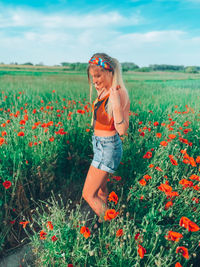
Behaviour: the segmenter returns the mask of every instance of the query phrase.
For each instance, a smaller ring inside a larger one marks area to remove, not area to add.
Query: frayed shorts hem
[[[108,167],[100,162],[95,161],[93,160],[91,164],[93,166],[98,169],[100,169],[109,173],[113,173],[112,174],[116,171]]]

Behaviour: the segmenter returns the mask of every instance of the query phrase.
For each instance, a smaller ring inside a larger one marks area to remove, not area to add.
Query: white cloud
[[[7,8],[3,7],[5,8],[0,8],[4,12],[0,13],[0,28],[13,27],[38,27],[41,29],[49,28],[54,29],[59,29],[59,28],[63,29],[82,28],[99,28],[107,26],[107,27],[133,25],[137,25],[143,21],[142,17],[137,13],[132,15],[134,16],[128,18],[120,14],[116,11],[104,13],[102,14],[93,12],[92,14],[69,14],[69,11],[63,11],[59,13],[47,14],[38,11],[27,9],[27,10],[20,8],[15,9],[11,8]]]
[[[121,54],[120,57],[121,61],[132,61],[140,65],[145,66],[152,64],[163,64],[186,65],[199,65],[200,59],[200,36],[190,37],[188,33],[183,31],[173,30],[168,31],[161,31],[142,33],[134,33],[120,36],[115,40],[118,45],[115,49],[116,53]],[[114,42],[112,45],[115,46]]]
[[[0,62],[8,63],[13,62],[23,63],[28,61],[35,64],[41,62],[50,65],[58,64],[65,61],[72,62],[77,61],[82,62],[86,62],[91,55],[96,52],[105,52],[117,58],[121,61],[131,61],[141,66],[146,66],[150,64],[165,64],[199,65],[200,59],[200,36],[190,37],[189,33],[177,29],[171,30],[149,31],[141,33],[134,31],[137,25],[146,21],[141,15],[137,13],[131,16],[124,16],[118,12],[82,14],[70,14],[66,11],[59,14],[57,13],[46,14],[35,10],[26,9],[6,8],[2,9],[0,5],[0,50],[1,51]],[[120,28],[128,26],[129,33],[124,33]],[[2,14],[1,10],[5,10]]]
[[[134,42],[138,43],[138,45],[142,43],[155,43],[160,42],[158,43],[165,42],[171,40],[179,40],[185,33],[186,32],[175,30],[171,30],[167,31],[153,31],[145,33],[133,33],[122,35],[118,38],[118,39],[127,43],[128,42]]]

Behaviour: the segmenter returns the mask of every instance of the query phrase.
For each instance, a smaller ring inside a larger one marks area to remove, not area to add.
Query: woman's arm
[[[120,135],[124,135],[126,132],[129,126],[129,120],[130,102],[127,94],[127,92],[121,89],[117,90],[116,88],[111,88],[110,98],[112,106],[114,121],[115,128],[119,134]]]
[[[114,122],[115,128],[119,134],[120,135],[124,135],[126,133],[129,126],[129,117],[130,103],[129,100],[125,108],[124,109],[121,107],[119,108],[115,108],[114,106],[113,110]]]

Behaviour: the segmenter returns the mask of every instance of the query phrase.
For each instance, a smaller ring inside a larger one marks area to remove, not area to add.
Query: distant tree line
[[[156,64],[150,65],[147,67],[140,67],[134,63],[130,62],[123,62],[122,64],[121,62],[122,70],[123,72],[132,71],[146,72],[157,71],[176,71],[190,73],[198,73],[200,70],[200,66],[186,66],[186,67],[182,65],[172,65],[162,64],[160,65]],[[86,71],[88,64],[86,63],[82,63],[78,62],[76,63],[72,63],[62,62],[61,65],[67,67],[68,67],[68,69],[76,71]]]
[[[177,65],[157,64],[152,64],[147,67],[140,67],[134,63],[132,62],[122,62],[121,64],[123,73],[124,72],[131,71],[145,72],[158,71],[171,71],[191,73],[199,73],[200,71],[200,66],[189,66]],[[81,71],[85,72],[87,68],[88,64],[89,63],[83,63],[79,62],[73,63],[65,62],[60,63],[60,65],[55,65],[58,66],[66,67],[67,70],[76,71]],[[30,62],[26,62],[26,63],[20,65],[34,66],[34,64]],[[35,66],[44,66],[44,64],[42,62],[38,64],[35,64]],[[11,65],[18,65],[18,63],[16,62],[12,62]],[[4,64],[2,61],[0,64]]]
[[[86,63],[81,63],[79,62],[75,63],[71,63],[63,62],[60,64],[64,67],[68,67],[69,70],[78,71],[86,71],[88,64]]]
[[[169,65],[163,64],[159,65],[155,64],[153,65],[149,65],[150,70],[153,71],[177,71],[191,73],[198,73],[200,71],[200,67],[198,66],[186,66],[186,67],[182,65]]]

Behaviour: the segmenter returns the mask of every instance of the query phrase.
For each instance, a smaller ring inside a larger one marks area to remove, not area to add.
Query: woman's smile
[[[97,91],[104,89],[104,88],[108,90],[109,90],[112,84],[112,76],[107,70],[106,72],[104,71],[99,67],[93,66],[95,67],[90,68],[90,74],[92,77],[92,81]]]

